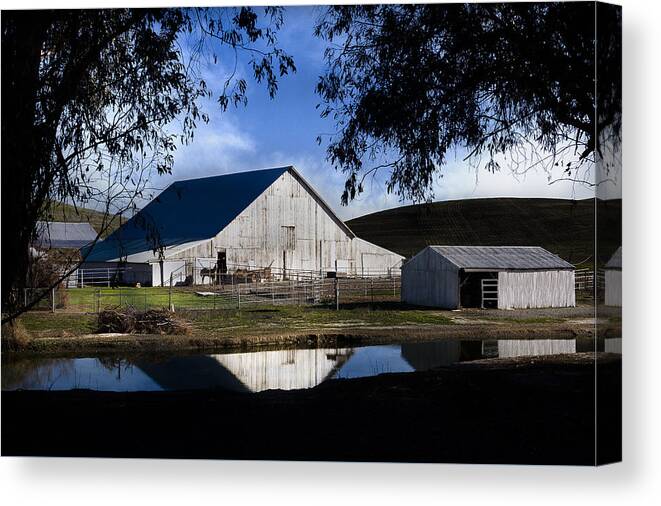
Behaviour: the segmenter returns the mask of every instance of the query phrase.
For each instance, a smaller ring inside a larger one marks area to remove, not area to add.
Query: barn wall
[[[613,269],[605,269],[605,305],[622,307],[622,271]]]
[[[575,307],[575,289],[574,270],[550,270],[548,271],[507,271],[499,272],[498,281],[498,308],[502,309],[521,308],[565,307]]]
[[[571,353],[576,353],[576,339],[542,339],[538,340],[518,339],[514,340],[498,340],[498,357],[503,358],[507,358],[523,356],[547,355]]]
[[[374,271],[386,272],[401,261],[403,257],[361,240],[353,240],[312,194],[290,172],[286,172],[214,238],[176,254],[173,258],[215,258],[218,250],[225,249],[227,256],[227,262],[230,269],[237,266],[255,268],[272,266],[275,270],[286,269],[318,272],[335,271],[359,274],[364,268]]]
[[[359,238],[354,238],[351,242],[351,253],[350,258],[355,259],[355,274],[363,276],[381,275],[388,274],[399,275],[403,259],[403,257],[383,248],[368,242]]]
[[[308,388],[316,386],[333,374],[335,370],[347,361],[354,352],[350,349],[303,349],[293,350],[268,351],[259,353],[234,353],[211,356],[237,378],[252,392],[257,392],[273,389],[282,389],[286,390]]]
[[[163,286],[170,286],[170,276],[172,273],[172,281],[173,285],[185,281],[186,276],[185,267],[186,262],[182,260],[174,261],[167,260],[163,262],[164,281]],[[152,274],[152,280],[153,286],[161,286],[160,266],[158,262],[156,262],[151,264]]]
[[[458,268],[430,248],[428,247],[403,265],[402,269],[401,292],[401,300],[406,303],[424,306],[452,309],[459,307],[459,275]]]

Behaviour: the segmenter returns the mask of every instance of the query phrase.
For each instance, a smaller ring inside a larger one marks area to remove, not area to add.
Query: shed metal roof
[[[213,238],[228,225],[245,209],[283,174],[289,171],[314,195],[335,221],[353,237],[351,230],[344,224],[306,181],[291,166],[228,174],[174,182],[133,217],[104,240],[97,243],[86,257],[86,261],[109,261],[154,250],[156,243],[169,249],[175,246]]]
[[[97,233],[88,222],[77,223],[65,222],[57,222],[39,221],[37,224],[37,237],[35,243],[36,247],[44,249],[56,248],[71,249],[77,249],[85,246],[93,242],[97,237]]]
[[[531,246],[428,246],[433,250],[443,256],[458,267],[465,269],[519,270],[574,269],[574,266],[541,247]]]
[[[605,265],[605,269],[612,269],[616,270],[622,268],[622,247],[620,246],[609,260]]]

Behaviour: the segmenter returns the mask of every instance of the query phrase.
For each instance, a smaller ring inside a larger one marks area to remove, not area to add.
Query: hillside
[[[79,207],[75,208],[72,206],[64,203],[54,202],[48,211],[47,215],[44,219],[50,221],[61,221],[74,223],[81,222],[88,222],[98,233],[102,229],[104,221],[104,213],[95,210]],[[115,219],[110,225],[106,231],[100,236],[105,237],[119,227],[119,220]]]
[[[575,264],[586,261],[584,265],[592,263],[595,215],[594,210],[594,199],[576,200],[525,198],[488,198],[448,201],[406,206],[374,213],[350,220],[346,223],[359,237],[406,256],[410,257],[428,245],[532,245],[541,246]],[[599,263],[604,263],[621,243],[621,200],[600,201],[599,225],[601,245]]]

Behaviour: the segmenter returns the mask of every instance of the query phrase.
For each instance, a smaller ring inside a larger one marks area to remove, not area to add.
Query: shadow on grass
[[[341,310],[373,310],[396,311],[422,311],[437,312],[441,309],[424,306],[418,306],[397,301],[379,301],[375,302],[367,301],[356,301],[352,302],[340,303],[339,308]],[[334,303],[325,303],[310,307],[320,309],[325,309],[336,310],[336,307]]]

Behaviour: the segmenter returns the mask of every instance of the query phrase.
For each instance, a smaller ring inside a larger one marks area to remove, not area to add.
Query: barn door
[[[217,267],[220,273],[222,274],[226,274],[227,272],[227,257],[226,252],[227,251],[223,250],[222,251],[218,251],[217,256]]]

